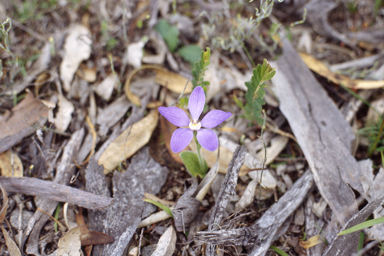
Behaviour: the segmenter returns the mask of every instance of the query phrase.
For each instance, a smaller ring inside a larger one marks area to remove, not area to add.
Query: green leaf
[[[143,200],[156,206],[160,208],[170,215],[173,219],[173,215],[172,212],[170,208],[156,201],[148,199],[143,199]]]
[[[179,154],[184,164],[189,172],[190,172],[192,176],[197,177],[198,175],[203,178],[205,176],[207,168],[207,165],[204,159],[204,166],[201,167],[199,161],[197,154],[193,152],[189,151],[186,151]]]
[[[289,254],[288,254],[282,250],[274,246],[270,246],[270,250],[271,249],[277,253],[278,255],[283,256],[289,256]]]
[[[176,26],[173,26],[169,24],[166,20],[163,19],[158,21],[158,22],[154,27],[157,32],[159,32],[162,37],[165,41],[170,51],[173,52],[175,51],[177,46],[179,42],[178,35],[179,37],[179,32]]]
[[[357,251],[358,252],[363,249],[364,245],[365,237],[365,233],[361,231],[360,230],[360,235],[358,244]]]
[[[208,47],[207,46],[206,51],[201,51],[201,56],[199,60],[193,64],[192,74],[193,78],[192,80],[193,88],[197,87],[198,86],[202,86],[204,90],[210,83],[208,81],[204,81],[204,75],[210,62],[209,57],[210,59],[210,48]]]
[[[337,234],[339,237],[339,235],[343,235],[355,232],[363,229],[366,228],[370,227],[377,224],[384,223],[384,217],[380,217],[380,218],[375,219],[363,222],[352,227]]]
[[[200,59],[201,51],[202,51],[200,47],[196,45],[189,45],[181,48],[177,51],[184,60],[188,61],[192,65]]]
[[[250,81],[246,82],[245,84],[248,89],[245,98],[247,102],[244,108],[245,112],[245,117],[251,121],[255,121],[262,126],[263,120],[261,114],[262,108],[265,103],[263,99],[266,93],[263,88],[267,87],[264,83],[272,78],[275,74],[275,70],[270,66],[265,58],[262,65],[259,64],[253,71],[253,75]]]

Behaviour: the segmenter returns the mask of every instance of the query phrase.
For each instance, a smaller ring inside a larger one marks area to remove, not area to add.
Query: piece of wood
[[[233,154],[233,157],[229,165],[225,178],[214,206],[209,220],[208,232],[213,231],[218,229],[224,217],[225,212],[231,197],[236,193],[235,189],[237,184],[240,169],[243,164],[245,160],[245,156],[247,152],[246,146],[238,146]],[[215,255],[215,246],[208,245],[206,249],[206,256]]]
[[[280,198],[278,202],[271,206],[253,226],[249,227],[227,230],[212,231],[198,232],[195,238],[198,243],[209,243],[217,245],[234,246],[252,246],[251,253],[247,254],[253,256],[260,255],[265,255],[274,239],[278,239],[275,235],[286,220],[301,204],[313,185],[313,175],[308,170],[294,183],[293,187],[289,190]]]
[[[69,184],[71,178],[76,167],[73,163],[73,160],[78,151],[84,136],[84,129],[80,129],[72,134],[71,138],[66,145],[63,151],[62,157],[56,169],[56,175],[53,182],[60,184]],[[21,248],[23,248],[25,242],[28,238],[28,243],[26,246],[26,250],[27,254],[39,255],[39,239],[40,233],[45,224],[51,217],[40,211],[36,211],[31,219],[29,220],[27,228],[23,235]],[[42,210],[49,214],[53,214],[53,213],[57,206],[57,202],[46,198],[42,198],[38,207]]]
[[[126,171],[121,173],[115,172],[113,178],[113,196],[114,200],[111,206],[104,210],[94,210],[90,219],[90,227],[99,225],[99,228],[93,230],[103,232],[113,237],[115,242],[110,244],[94,246],[99,247],[97,255],[122,256],[136,230],[141,220],[142,214],[148,204],[142,200],[145,192],[153,194],[157,194],[167,179],[168,170],[166,167],[162,167],[150,156],[148,147],[144,147],[132,159],[131,163]],[[86,177],[90,178],[96,171],[98,173],[94,180],[87,185],[87,190],[97,194],[103,194],[107,193],[107,186],[103,176],[100,172],[102,167],[93,166],[97,169],[91,168],[87,169]],[[96,165],[91,162],[90,165]]]
[[[9,192],[39,196],[52,200],[59,202],[68,202],[79,206],[84,208],[91,209],[97,209],[104,208],[108,206],[112,203],[112,198],[103,196],[99,196],[92,193],[64,185],[59,184],[52,182],[39,179],[35,178],[25,177],[21,178],[13,177],[0,177],[0,183],[8,193]]]
[[[353,48],[356,46],[359,41],[368,42],[375,45],[383,43],[384,36],[384,30],[382,27],[369,29],[371,31],[347,32],[342,34],[335,29],[328,21],[329,13],[339,5],[338,1],[330,0],[313,0],[308,2],[304,5],[302,7],[307,10],[307,19],[311,24],[316,32],[321,35],[336,39],[340,41]]]
[[[282,41],[284,53],[276,63],[276,74],[272,80],[275,86],[275,90],[280,102],[280,109],[287,119],[298,142],[308,162],[317,185],[323,197],[337,216],[340,222],[343,223],[358,211],[353,191],[350,186],[363,195],[365,194],[360,179],[364,179],[361,175],[360,167],[352,154],[352,145],[355,138],[353,131],[333,102],[303,62],[288,40],[284,38]]]
[[[351,247],[351,239],[352,235],[359,237],[359,232],[356,232],[345,235],[337,236],[331,244],[327,251],[322,256],[334,256],[353,255],[356,251],[357,244]],[[365,221],[373,212],[377,208],[383,203],[384,199],[384,194],[369,203],[360,211],[353,216],[344,226],[340,232],[350,228]]]

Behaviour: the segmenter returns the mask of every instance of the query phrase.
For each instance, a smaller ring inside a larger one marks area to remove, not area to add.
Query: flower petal
[[[180,127],[184,126],[188,126],[190,122],[190,119],[189,119],[187,114],[181,109],[177,107],[159,107],[158,109],[160,113],[161,114],[170,122],[176,126]]]
[[[190,142],[191,142],[193,135],[193,131],[188,128],[178,128],[180,129],[176,129],[174,133],[172,135],[170,144],[171,146],[172,151],[175,153],[177,153],[181,151],[186,147],[187,147]]]
[[[211,151],[213,151],[217,149],[218,147],[218,138],[216,134],[211,130],[207,129],[201,129],[197,131],[197,139],[198,141],[204,149]]]
[[[211,111],[207,113],[204,117],[201,122],[202,127],[209,128],[213,128],[217,126],[227,119],[231,116],[231,114],[230,112],[226,112],[219,110],[211,110]]]
[[[193,119],[196,120],[198,120],[204,108],[205,102],[205,94],[203,89],[200,85],[193,90],[193,91],[190,96],[188,106],[189,106],[189,110]]]

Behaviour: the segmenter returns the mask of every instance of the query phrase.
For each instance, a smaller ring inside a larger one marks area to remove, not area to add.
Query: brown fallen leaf
[[[0,170],[1,176],[16,177],[23,177],[23,166],[21,161],[18,155],[11,150],[9,150],[5,152],[0,154]]]
[[[102,232],[90,231],[85,223],[82,213],[81,207],[80,210],[78,214],[76,214],[76,221],[78,226],[79,226],[81,234],[80,237],[81,242],[81,246],[89,246],[101,244],[105,244],[114,242],[114,238]]]
[[[7,212],[8,204],[9,203],[7,193],[5,189],[0,185],[0,188],[2,192],[3,198],[2,209],[1,207],[0,214],[0,224],[2,224],[5,218],[6,212]]]
[[[28,90],[26,97],[16,106],[12,110],[12,115],[8,118],[3,118],[2,123],[0,126],[0,153],[4,152],[16,144],[22,139],[27,136],[33,133],[37,129],[33,126],[38,122],[44,123],[48,115],[48,108],[41,100],[34,98],[33,93]]]
[[[37,77],[34,84],[35,84],[35,86],[34,91],[35,95],[39,95],[39,91],[42,86],[49,80],[52,78],[51,74],[47,72],[42,72],[44,73],[40,73]]]
[[[9,235],[5,228],[4,228],[2,224],[0,225],[2,230],[6,245],[11,256],[21,256],[21,253],[16,243],[12,239]]]
[[[322,62],[307,54],[303,53],[299,53],[301,58],[305,63],[311,70],[328,79],[334,83],[353,89],[374,89],[384,87],[384,80],[378,81],[369,81],[356,79],[352,79],[344,75],[334,73]]]
[[[79,77],[88,82],[95,82],[97,77],[97,68],[87,68],[83,63],[79,68],[76,73]]]
[[[81,232],[79,227],[76,227],[67,232],[64,236],[59,239],[58,245],[57,256],[80,256],[81,254],[81,243],[80,238]]]
[[[104,166],[104,174],[110,173],[120,163],[134,154],[142,147],[147,144],[154,130],[157,125],[159,119],[157,110],[152,110],[148,115],[136,123],[130,126],[113,141],[102,154],[98,160],[98,164]]]
[[[185,85],[187,84],[188,79],[176,73],[171,72],[164,68],[160,66],[154,65],[144,65],[132,71],[127,78],[124,86],[126,95],[129,100],[136,105],[139,106],[141,105],[139,97],[131,92],[130,87],[131,80],[136,73],[142,70],[146,69],[150,69],[156,72],[155,82],[163,86],[167,87],[170,91],[181,94],[184,91],[184,93],[192,93],[192,84],[189,80],[187,87],[185,89]],[[154,108],[159,106],[159,104],[155,102],[147,104],[149,108]]]

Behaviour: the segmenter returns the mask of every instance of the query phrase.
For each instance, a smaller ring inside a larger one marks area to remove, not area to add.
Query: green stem
[[[244,41],[239,40],[240,43],[245,52],[249,59],[254,69],[255,67],[256,69],[256,66],[249,52],[245,46],[243,42]]]
[[[201,151],[200,153],[201,147],[201,146],[198,141],[196,136],[196,132],[194,132],[194,139],[196,144],[197,154],[199,161],[200,168],[202,171],[206,171],[204,166],[205,166],[204,160],[202,156],[201,155]]]

